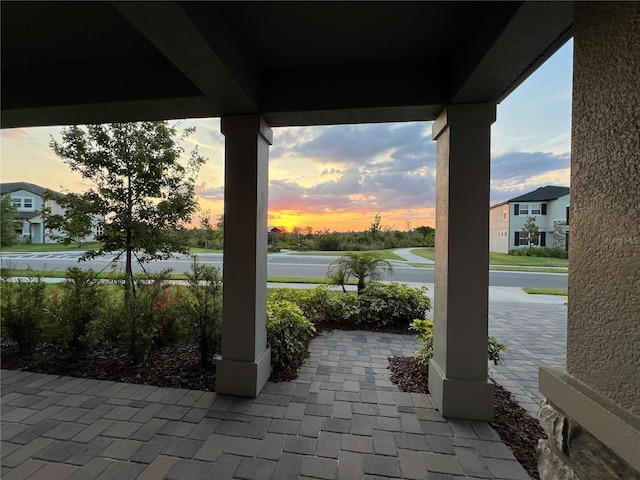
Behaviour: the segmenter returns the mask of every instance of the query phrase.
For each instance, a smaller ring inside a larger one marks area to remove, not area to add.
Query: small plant
[[[166,270],[156,273],[146,273],[142,275],[136,276],[134,286],[135,295],[129,297],[130,304],[126,310],[128,315],[129,325],[130,353],[134,363],[141,361],[147,356],[158,334],[156,326],[160,324],[160,319],[158,318],[159,308],[158,302],[170,285],[168,281],[171,270]]]
[[[187,315],[190,321],[191,329],[194,339],[198,343],[200,352],[200,363],[202,367],[210,366],[213,356],[221,350],[221,331],[223,288],[221,271],[215,266],[200,263],[194,258],[187,276],[188,288],[191,294],[192,300],[187,303]]]
[[[509,350],[508,346],[504,344],[499,343],[495,337],[489,336],[488,339],[488,356],[489,360],[493,361],[495,365],[501,364],[502,360],[501,352]]]
[[[315,327],[303,314],[302,310],[293,302],[283,300],[267,302],[267,342],[271,350],[271,361],[272,369],[276,370],[285,368],[303,351],[307,343],[313,336],[315,332]]]
[[[433,355],[433,320],[417,319],[410,324],[410,329],[417,333],[416,334],[417,339],[421,344],[420,348],[414,352],[419,362],[423,365],[427,365],[430,359]]]
[[[40,276],[31,276],[26,279],[18,279],[13,283],[8,276],[3,275],[1,283],[1,294],[0,317],[3,331],[18,344],[19,349],[22,354],[31,354],[41,339],[42,327],[45,323],[47,318],[45,284]]]
[[[416,332],[417,339],[421,345],[419,349],[414,352],[419,362],[426,366],[433,355],[433,320],[428,320],[418,319],[411,322],[410,329]],[[499,343],[495,337],[488,336],[488,360],[493,361],[496,365],[501,363],[502,359],[501,352],[509,350],[507,345]]]
[[[97,319],[101,312],[103,293],[103,289],[98,279],[96,272],[90,269],[86,270],[71,266],[67,271],[67,275],[65,281],[59,285],[59,288],[53,291],[50,297],[50,308],[56,333],[63,338],[66,346],[71,352],[75,353],[85,350],[86,346],[84,341],[88,326]]]

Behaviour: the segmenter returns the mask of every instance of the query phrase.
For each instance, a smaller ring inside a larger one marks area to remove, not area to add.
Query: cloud
[[[212,200],[224,200],[224,186],[222,186],[211,188],[207,188],[207,183],[203,181],[199,184],[195,185],[195,192],[197,196],[207,199]]]
[[[492,158],[491,167],[491,204],[498,203],[547,185],[569,185],[570,179],[570,155],[539,152],[508,152]]]

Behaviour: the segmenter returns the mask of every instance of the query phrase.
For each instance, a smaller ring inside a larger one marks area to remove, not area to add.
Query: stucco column
[[[434,316],[434,354],[429,366],[429,389],[436,406],[443,416],[481,420],[493,419],[493,384],[487,381],[488,287],[488,246],[490,167],[490,128],[495,119],[496,107],[492,104],[469,104],[465,105],[452,105],[445,108],[433,125],[432,135],[437,144],[436,179],[436,250]]]
[[[216,391],[220,393],[256,397],[270,376],[270,350],[267,346],[266,325],[268,171],[268,150],[272,140],[272,131],[260,115],[222,116],[220,129],[225,136],[225,183],[224,268],[224,294],[222,336],[222,359],[217,363],[216,378]]]

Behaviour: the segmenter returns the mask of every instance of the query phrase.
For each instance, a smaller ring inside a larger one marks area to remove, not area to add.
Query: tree
[[[376,241],[380,234],[382,230],[381,215],[378,213],[375,214],[374,220],[371,224],[369,228],[369,233],[373,244]]]
[[[73,170],[95,185],[87,192],[69,197],[66,204],[70,216],[79,213],[88,216],[96,216],[102,233],[96,239],[104,243],[100,249],[85,253],[81,259],[90,259],[113,251],[125,255],[125,303],[133,320],[136,297],[132,266],[134,256],[140,264],[155,259],[165,259],[175,252],[188,253],[180,231],[196,211],[197,203],[194,191],[196,173],[205,160],[195,147],[184,164],[181,159],[184,150],[180,142],[193,133],[195,129],[186,129],[180,136],[175,126],[163,121],[116,124],[90,125],[84,127],[72,126],[62,130],[62,142],[50,139],[50,147]],[[74,239],[74,232],[67,230],[63,232],[67,239]]]
[[[535,217],[528,216],[526,221],[523,225],[521,229],[521,235],[523,239],[528,241],[528,246],[537,245],[539,238],[539,229],[535,222]]]
[[[16,244],[18,241],[18,237],[15,230],[15,219],[17,216],[17,210],[10,195],[3,195],[0,200],[0,246],[7,247]]]
[[[344,287],[349,278],[354,277],[358,280],[357,289],[359,295],[365,287],[365,280],[368,279],[375,281],[381,279],[383,273],[393,274],[393,268],[390,262],[385,259],[377,252],[361,252],[363,253],[348,252],[331,263],[328,270],[329,277],[333,279]]]

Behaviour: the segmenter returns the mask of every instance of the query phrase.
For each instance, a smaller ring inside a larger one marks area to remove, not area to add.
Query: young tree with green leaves
[[[337,283],[343,285],[347,283],[350,277],[354,277],[358,280],[357,289],[359,295],[364,288],[366,279],[374,281],[381,279],[383,273],[393,274],[393,268],[390,262],[385,259],[376,252],[364,252],[360,253],[352,252],[348,252],[340,257],[329,265],[328,276]]]
[[[87,192],[68,197],[65,204],[69,216],[79,213],[97,219],[102,233],[96,237],[102,244],[102,248],[83,254],[83,259],[93,258],[111,252],[118,252],[125,257],[125,303],[133,320],[136,296],[132,266],[134,258],[141,264],[154,259],[167,259],[173,252],[188,253],[188,248],[180,231],[198,209],[195,194],[195,181],[198,170],[205,161],[196,148],[183,160],[185,150],[181,143],[196,130],[192,127],[179,134],[176,126],[165,121],[122,123],[68,127],[63,129],[61,142],[51,138],[49,147],[74,171],[94,184]],[[68,241],[73,241],[74,234],[65,223],[62,227]]]
[[[11,196],[7,194],[0,198],[0,246],[7,247],[16,244],[18,241],[18,237],[15,230],[15,219],[17,215],[17,210],[12,200]]]
[[[535,217],[528,216],[526,221],[521,228],[521,232],[522,238],[528,240],[528,246],[537,245],[540,236],[538,227],[535,222]]]

